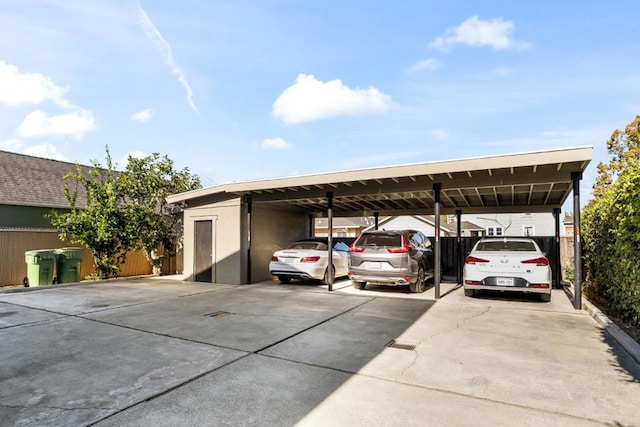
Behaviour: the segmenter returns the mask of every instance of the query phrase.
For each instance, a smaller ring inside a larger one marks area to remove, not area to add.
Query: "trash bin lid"
[[[36,263],[40,260],[54,259],[56,258],[56,254],[54,250],[47,249],[43,250],[33,250],[25,252],[25,258],[26,262],[31,263]]]
[[[58,255],[60,255],[67,259],[82,259],[83,255],[83,248],[73,247],[68,247],[66,248],[60,248],[55,250],[54,252]]]

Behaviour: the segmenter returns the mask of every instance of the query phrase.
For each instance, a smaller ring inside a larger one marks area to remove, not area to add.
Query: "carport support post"
[[[313,214],[309,214],[308,216],[309,220],[309,237],[311,238],[315,238],[315,220]]]
[[[433,188],[435,195],[434,213],[435,219],[435,226],[434,235],[435,239],[434,252],[434,286],[435,298],[436,300],[440,298],[441,260],[440,233],[440,199],[442,184],[438,183],[433,184]]]
[[[462,250],[461,227],[461,220],[462,210],[458,209],[455,211],[456,217],[457,229],[456,233],[457,237],[456,265],[457,284],[462,284],[462,264],[463,266],[462,257]]]
[[[326,195],[328,203],[328,209],[327,213],[328,221],[328,257],[327,270],[328,268],[327,280],[328,290],[331,291],[333,290],[333,274],[331,274],[333,263],[333,237],[332,239],[333,231],[333,216],[332,212],[333,204],[333,192],[327,192]]]
[[[574,295],[574,308],[578,310],[582,310],[582,297],[581,293],[582,281],[582,257],[580,231],[580,182],[582,178],[582,172],[571,172],[571,178],[573,182],[573,187],[574,233],[574,277],[575,282]]]
[[[379,228],[379,212],[374,212],[375,230],[378,230]]]
[[[560,218],[561,208],[554,208],[553,213],[555,221],[555,257],[554,261],[555,265],[555,270],[554,279],[556,288],[561,288],[561,267],[560,244]]]
[[[252,199],[251,195],[246,197],[247,209],[247,268],[247,283],[250,284],[252,283],[252,277],[251,272],[252,268],[251,261],[251,226],[252,220],[251,222],[252,212]]]

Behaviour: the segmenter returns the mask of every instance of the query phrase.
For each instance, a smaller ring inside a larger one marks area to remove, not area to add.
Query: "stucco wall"
[[[272,208],[266,205],[254,204],[252,216],[251,251],[252,269],[252,282],[271,279],[268,266],[273,252],[287,246],[293,241],[310,237],[310,222],[307,214]]]
[[[194,280],[195,233],[195,221],[204,220],[212,220],[213,224],[212,255],[212,261],[215,265],[213,276],[213,283],[243,284],[243,268],[244,264],[242,251],[241,230],[242,207],[240,198],[235,198],[196,207],[185,209],[184,214],[184,235],[183,254],[184,258],[183,265],[184,269],[183,274],[187,280]]]
[[[213,283],[238,284],[248,283],[248,276],[247,272],[249,241],[247,206],[239,197],[227,200],[213,201],[184,209],[183,274],[187,280],[194,280],[195,234],[195,221],[211,220],[213,224],[213,243],[212,260],[214,264]],[[252,208],[251,223],[251,281],[256,282],[271,279],[268,265],[273,252],[286,246],[293,241],[309,237],[309,223],[308,215],[258,204],[254,204]]]

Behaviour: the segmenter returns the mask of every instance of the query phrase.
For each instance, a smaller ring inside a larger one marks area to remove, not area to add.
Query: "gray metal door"
[[[206,282],[211,283],[213,280],[213,220],[202,220],[200,221],[195,221],[195,263],[194,267],[195,275],[195,281],[200,282]]]

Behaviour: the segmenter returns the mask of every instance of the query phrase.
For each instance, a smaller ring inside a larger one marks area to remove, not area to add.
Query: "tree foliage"
[[[623,171],[629,166],[640,161],[640,116],[636,116],[634,120],[627,124],[624,131],[615,130],[607,142],[607,151],[612,157],[609,163],[600,162],[597,167],[598,175],[594,188],[594,194],[596,197],[609,190],[611,186],[618,176]]]
[[[614,131],[606,146],[613,159],[607,164],[601,163],[598,167],[599,175],[594,188],[594,197],[584,209],[582,227],[585,253],[586,281],[585,292],[605,302],[613,314],[634,325],[640,325],[640,269],[638,261],[640,257],[640,116],[638,116],[622,131]]]
[[[157,255],[161,249],[171,252],[179,235],[178,218],[168,211],[165,199],[168,195],[199,188],[200,182],[198,177],[190,174],[187,168],[177,172],[173,168],[173,162],[166,156],[161,157],[156,153],[141,159],[129,157],[125,170],[121,172],[116,171],[107,146],[106,151],[106,163],[104,167],[96,160],[91,160],[92,168],[88,170],[78,166],[76,172],[68,173],[64,178],[65,194],[70,206],[69,212],[53,211],[49,214],[49,219],[59,232],[61,239],[86,246],[92,254],[97,270],[102,278],[117,276],[121,265],[125,262],[127,251],[140,248],[155,265],[159,263]],[[87,206],[78,206],[78,191],[84,191],[87,199]]]
[[[135,242],[136,247],[142,250],[155,267],[158,267],[160,249],[170,253],[174,253],[176,241],[180,237],[181,227],[177,216],[171,214],[167,206],[166,197],[173,194],[196,189],[201,187],[199,177],[190,174],[187,168],[176,172],[173,167],[173,162],[166,156],[161,157],[157,152],[151,155],[143,158],[129,157],[126,169],[120,176],[122,186],[126,189],[127,201],[125,210],[128,221],[136,227]]]

